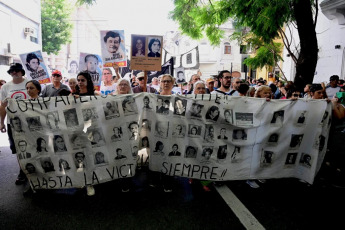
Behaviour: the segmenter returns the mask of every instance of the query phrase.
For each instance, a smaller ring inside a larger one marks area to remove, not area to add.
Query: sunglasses
[[[51,75],[54,77],[61,77],[61,75],[55,74]]]
[[[140,81],[144,80],[144,78],[138,78],[139,82]]]

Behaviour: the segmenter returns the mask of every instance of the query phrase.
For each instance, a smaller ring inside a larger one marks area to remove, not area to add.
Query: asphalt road
[[[18,164],[15,156],[10,153],[6,135],[0,133],[0,169],[0,229],[142,229],[280,229],[344,229],[342,208],[345,207],[345,190],[332,187],[328,181],[318,175],[313,186],[300,182],[296,179],[285,179],[269,180],[258,189],[252,189],[243,181],[231,181],[222,186],[212,188],[211,192],[203,192],[200,183],[196,182],[191,185],[180,179],[176,179],[173,193],[164,193],[161,188],[151,188],[145,184],[145,173],[135,179],[136,183],[130,193],[122,193],[120,187],[116,181],[95,186],[96,196],[88,197],[84,189],[76,190],[53,190],[41,191],[29,196],[23,196],[24,185],[18,186],[14,184],[18,171]]]

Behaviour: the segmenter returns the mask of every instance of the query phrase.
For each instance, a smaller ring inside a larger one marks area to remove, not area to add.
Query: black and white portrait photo
[[[237,163],[239,161],[241,148],[240,146],[234,146],[234,149],[231,154],[231,163]]]
[[[211,146],[204,146],[203,145],[202,150],[203,148],[201,156],[203,157],[203,160],[210,160],[211,157],[213,153],[213,147]]]
[[[28,174],[31,174],[36,173],[36,168],[33,163],[27,163],[25,166],[25,168]]]
[[[164,150],[164,146],[163,142],[159,141],[157,141],[154,148],[153,153],[154,155],[163,156],[165,155],[164,151],[162,150]]]
[[[199,137],[201,135],[201,131],[202,127],[197,125],[189,124],[188,129],[188,136],[191,137]]]
[[[161,57],[161,47],[162,49],[161,42],[161,38],[159,37],[148,37],[148,48],[147,46],[148,52],[148,57]]]
[[[148,96],[144,96],[143,101],[143,109],[151,110],[152,108],[150,104],[150,100]]]
[[[165,121],[157,121],[155,125],[155,131],[154,135],[161,138],[167,138],[168,134],[169,126],[169,122]]]
[[[130,96],[126,96],[124,100],[122,101],[122,105],[123,111],[125,116],[128,115],[136,114],[138,112],[134,97]]]
[[[302,134],[293,134],[291,135],[290,148],[299,148],[302,142],[303,138],[304,135]]]
[[[307,113],[307,111],[298,111],[298,115],[297,113],[298,117],[296,123],[298,124],[296,125],[301,125],[305,124],[306,117]]]
[[[16,135],[24,134],[25,133],[22,127],[22,123],[19,117],[15,116],[16,117],[10,118],[10,123],[12,130],[12,132]]]
[[[46,123],[49,128],[50,129],[55,130],[59,129],[59,123],[60,121],[58,111],[52,111],[48,112],[45,116],[46,119]]]
[[[54,149],[55,153],[64,152],[68,151],[67,150],[64,139],[62,135],[54,135],[53,140]]]
[[[273,159],[274,153],[275,152],[269,151],[264,150],[262,153],[261,158],[261,165],[266,166],[271,165],[273,163]]]
[[[324,124],[326,120],[327,119],[329,114],[328,111],[325,111],[324,115],[323,116],[320,124]]]
[[[118,117],[120,116],[117,102],[113,101],[109,102],[106,102],[103,106],[105,116],[106,120],[112,119],[113,118]]]
[[[104,153],[99,151],[95,153],[94,160],[95,165],[103,164],[107,163],[105,157]]]
[[[116,126],[111,130],[113,131],[113,135],[111,135],[111,140],[112,142],[119,141],[121,140],[123,136],[122,127],[118,126]]]
[[[229,124],[233,124],[233,111],[231,109],[228,109],[224,110],[224,119],[225,123]]]
[[[208,120],[217,121],[219,117],[219,108],[216,106],[211,106],[207,111],[206,115],[206,119]]]
[[[186,129],[185,125],[183,124],[174,124],[172,135],[174,137],[180,138],[184,138],[185,137]]]
[[[312,159],[311,155],[306,153],[302,153],[299,163],[308,168],[310,168],[312,164]]]
[[[233,132],[232,139],[235,140],[247,140],[247,135],[245,130],[243,129],[234,129]]]
[[[134,121],[133,121],[129,123],[127,123],[127,125],[129,133],[129,140],[137,140],[139,136],[139,126],[138,122]]]
[[[101,146],[105,145],[105,139],[102,131],[100,127],[99,129],[91,129],[87,131],[89,142],[90,140],[92,147]]]
[[[36,140],[36,146],[37,154],[39,155],[43,155],[48,154],[48,148],[47,139],[44,137],[38,137]]]
[[[273,116],[270,123],[273,124],[278,125],[282,125],[284,120],[284,110],[279,110],[281,111],[277,111],[273,113]]]
[[[94,121],[98,119],[98,115],[96,111],[96,109],[97,108],[94,107],[90,108],[82,109],[83,119],[85,121]]]
[[[147,131],[151,131],[151,121],[147,119],[142,119],[142,125],[141,126],[143,130]]]
[[[204,105],[196,103],[192,103],[192,105],[189,112],[191,118],[200,118],[202,117],[201,113],[204,106]]]
[[[172,150],[173,151],[169,152],[168,156],[171,156],[169,157],[174,156],[181,156],[181,152],[179,150],[178,152],[179,146],[177,144],[173,144],[172,146]]]
[[[70,128],[73,127],[77,126],[79,125],[76,109],[75,108],[66,110],[63,111],[66,123],[66,126]]]
[[[228,140],[228,137],[226,135],[226,128],[222,128],[221,127],[220,132],[217,138],[217,139]]]
[[[197,152],[198,148],[193,146],[187,146],[185,152],[185,158],[196,158],[197,156]]]
[[[18,159],[26,159],[31,158],[32,154],[27,151],[27,142],[24,140],[19,140],[17,144],[18,148],[17,149],[17,153]]]
[[[70,142],[72,146],[72,149],[75,150],[85,148],[87,140],[83,133],[81,133],[77,132],[77,133],[70,134],[69,137]]]
[[[159,114],[169,114],[170,101],[167,99],[161,97],[157,97],[156,113]]]
[[[149,148],[150,146],[149,140],[147,136],[143,136],[145,137],[141,138],[141,146],[140,144],[142,150],[144,148]]]
[[[217,159],[224,160],[222,159],[226,159],[227,155],[227,145],[221,145],[223,146],[219,146],[218,149],[217,155]]]
[[[145,53],[146,42],[146,38],[142,36],[138,36],[132,35],[132,56],[137,57],[145,57],[146,51]]]
[[[176,73],[175,80],[176,78],[176,83],[179,84],[186,82],[185,73],[184,68],[176,68],[174,72]]]
[[[272,145],[276,145],[278,142],[279,138],[279,134],[278,133],[274,133],[269,136],[268,143]]]
[[[296,152],[290,152],[292,153],[288,153],[285,161],[285,165],[294,165],[296,162],[297,157],[298,153]]]
[[[51,172],[55,171],[54,166],[50,158],[48,157],[44,157],[46,158],[42,158],[40,159],[41,165],[45,173],[50,172]]]
[[[75,167],[76,165],[77,171],[81,171],[77,169],[82,169],[86,167],[85,158],[85,154],[82,152],[76,152],[74,155]]]
[[[125,155],[124,156],[121,148],[117,148],[116,151],[116,155],[114,159],[117,160],[126,159],[127,158]]]
[[[42,125],[40,121],[40,117],[38,116],[34,117],[28,117],[26,118],[28,125],[29,130],[31,131],[35,131],[42,130]]]
[[[178,97],[175,98],[174,107],[174,113],[172,114],[176,115],[185,116],[186,110],[187,100],[178,98]]]
[[[215,133],[213,125],[207,124],[205,126],[205,135],[204,140],[209,143],[213,143],[215,139]]]
[[[237,112],[235,113],[236,125],[243,126],[252,126],[253,124],[253,113],[243,113]]]
[[[135,146],[132,146],[131,150],[131,154],[133,158],[136,158],[138,155],[138,150],[139,152],[138,146],[134,145]]]
[[[70,170],[71,168],[68,161],[64,159],[59,159],[59,170],[60,172],[64,172]]]

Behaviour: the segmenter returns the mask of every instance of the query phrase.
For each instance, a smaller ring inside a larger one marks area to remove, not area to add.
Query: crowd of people
[[[287,99],[296,100],[300,98],[319,99],[325,99],[332,104],[333,117],[332,122],[337,125],[345,119],[345,113],[344,98],[338,97],[337,92],[345,92],[344,80],[340,80],[338,76],[334,75],[330,77],[330,81],[328,85],[322,84],[307,84],[303,90],[296,87],[292,81],[283,81],[278,79],[273,82],[267,83],[267,81],[262,79],[255,79],[244,81],[239,77],[233,77],[231,72],[226,70],[220,71],[218,76],[209,78],[202,80],[200,74],[193,74],[187,83],[177,84],[174,77],[168,74],[164,74],[159,77],[154,77],[148,84],[146,81],[145,73],[141,72],[135,75],[133,72],[129,78],[121,77],[119,73],[119,67],[115,65],[113,68],[103,68],[102,81],[99,90],[95,90],[95,88],[92,78],[88,72],[82,72],[78,73],[76,78],[71,78],[66,82],[62,81],[62,73],[58,70],[53,70],[51,77],[51,84],[45,85],[40,85],[38,81],[25,79],[25,72],[21,64],[15,63],[10,66],[8,73],[12,76],[13,80],[7,83],[0,79],[1,99],[0,111],[1,121],[0,128],[1,132],[8,132],[10,147],[14,154],[18,152],[15,147],[13,136],[15,133],[15,127],[11,124],[9,119],[6,127],[5,124],[7,98],[24,99],[35,99],[39,97],[65,96],[72,95],[76,97],[90,95],[113,95],[128,94],[146,92],[162,95],[183,94],[218,94],[222,95],[264,98],[268,101],[275,99]],[[334,154],[326,158],[326,165],[335,168],[337,172],[344,172],[343,161],[339,161],[339,156]],[[167,176],[155,175],[152,177],[160,177],[164,186],[164,191],[171,192],[171,178]],[[27,179],[25,174],[21,168],[15,183],[18,185],[26,183]],[[212,106],[207,115],[211,119],[216,119],[215,116],[219,116],[219,111],[212,111]],[[200,181],[205,191],[210,191],[209,185],[210,181]],[[258,188],[259,184],[253,180],[248,180],[247,183],[253,188]],[[87,193],[92,196],[95,192],[93,186],[87,186]],[[225,128],[218,137],[218,139],[227,139]],[[46,143],[42,140],[40,151],[44,151]],[[198,116],[198,106],[195,105],[194,116]],[[114,113],[111,109],[112,104],[109,104],[109,116]],[[213,133],[209,132],[210,139],[216,138]],[[123,183],[124,185],[123,191],[127,191],[127,183]],[[119,134],[119,130],[114,131],[114,138]],[[27,143],[22,143],[22,148],[26,147]],[[264,183],[264,180],[260,180],[259,183]],[[26,155],[20,154],[21,158]],[[180,111],[181,114],[186,111]],[[330,139],[333,137],[331,133]],[[158,147],[156,151],[160,151]],[[126,104],[122,106],[125,108]]]

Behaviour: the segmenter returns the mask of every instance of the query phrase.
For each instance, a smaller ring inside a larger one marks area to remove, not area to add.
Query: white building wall
[[[341,21],[339,17],[335,17],[332,19],[327,18],[319,6],[319,12],[316,30],[319,50],[317,67],[316,68],[314,79],[314,83],[329,82],[329,77],[332,75],[338,75],[341,79],[345,78],[343,69],[345,65],[344,56],[343,54],[345,46],[345,24],[339,24],[340,20]],[[293,80],[295,73],[295,67],[294,63],[290,57],[287,57],[287,52],[285,48],[283,56],[284,59],[283,70],[286,76],[289,80]],[[298,34],[295,28],[292,33],[294,39],[293,44],[298,47],[299,41]],[[340,49],[335,48],[336,45],[340,45]],[[289,38],[290,33],[287,33]]]

